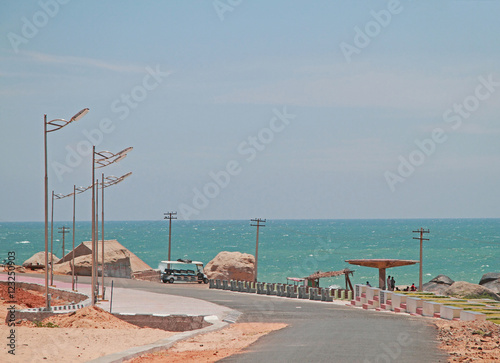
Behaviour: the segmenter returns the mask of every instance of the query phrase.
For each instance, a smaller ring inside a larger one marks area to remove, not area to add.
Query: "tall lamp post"
[[[108,151],[95,152],[95,146],[93,146],[92,163],[92,182],[91,186],[92,190],[92,261],[91,292],[91,297],[92,305],[95,305],[96,301],[97,269],[97,245],[96,230],[97,232],[96,223],[96,194],[95,169],[104,167],[121,160],[126,157],[127,153],[131,151],[134,148],[129,147],[117,153],[113,153]]]
[[[45,173],[44,178],[45,210],[45,232],[44,230],[45,238],[45,286],[46,306],[46,310],[50,309],[49,292],[48,252],[48,169],[47,146],[47,134],[58,130],[72,122],[77,121],[87,114],[89,110],[88,108],[84,108],[76,114],[68,121],[61,119],[55,119],[47,122],[47,114],[44,115],[44,169]]]
[[[120,177],[111,176],[105,177],[103,172],[102,176],[101,189],[102,193],[101,202],[101,210],[102,214],[101,219],[101,225],[102,251],[101,256],[102,271],[101,278],[102,276],[101,284],[102,286],[101,291],[101,296],[104,301],[105,290],[104,285],[104,278],[105,260],[104,255],[105,257],[104,246],[104,189],[108,187],[119,183],[132,174],[132,172],[130,172]]]

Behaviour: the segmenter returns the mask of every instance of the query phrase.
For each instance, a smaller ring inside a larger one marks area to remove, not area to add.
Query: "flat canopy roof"
[[[306,279],[310,280],[315,279],[329,277],[334,277],[353,272],[347,268],[339,271],[321,272],[319,271],[305,278]]]
[[[412,260],[388,259],[357,259],[355,260],[348,260],[344,261],[350,264],[368,267],[377,268],[381,269],[382,268],[387,268],[411,265],[418,263],[420,261]]]

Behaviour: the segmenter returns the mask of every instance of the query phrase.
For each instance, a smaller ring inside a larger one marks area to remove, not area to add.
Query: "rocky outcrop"
[[[438,276],[434,278],[428,282],[424,284],[423,285],[423,290],[429,292],[433,292],[437,294],[444,294],[445,290],[451,286],[454,282],[452,279],[445,275],[438,275]]]
[[[444,291],[444,295],[460,298],[472,299],[477,298],[487,298],[495,300],[500,301],[500,296],[491,290],[483,286],[463,281],[458,281],[454,283]]]
[[[222,251],[211,261],[205,266],[205,273],[209,279],[231,280],[254,281],[255,264],[255,260],[254,256],[246,253]]]
[[[479,285],[481,285],[489,289],[498,294],[500,294],[500,273],[487,273],[482,276],[482,277],[479,283]]]
[[[37,266],[41,266],[45,267],[45,253],[46,252],[42,251],[35,254],[24,262],[22,266],[26,267]],[[54,255],[53,256],[53,260],[54,264],[58,263],[60,259]],[[51,260],[51,255],[49,251],[48,256],[49,264]]]
[[[131,278],[132,272],[130,258],[122,254],[117,253],[105,256],[105,269],[104,267],[105,276],[116,277]],[[75,274],[81,276],[91,276],[92,256],[90,255],[83,255],[75,258]],[[54,273],[72,275],[72,269],[71,271],[72,264],[71,260],[58,264],[54,264]],[[99,258],[98,271],[98,275],[101,276],[101,261]]]

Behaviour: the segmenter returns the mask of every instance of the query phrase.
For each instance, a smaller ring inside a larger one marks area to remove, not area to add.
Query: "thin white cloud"
[[[144,67],[142,66],[110,63],[98,59],[69,56],[63,56],[34,52],[25,51],[20,53],[31,60],[42,63],[51,64],[75,66],[79,66],[102,69],[122,73],[144,73]]]

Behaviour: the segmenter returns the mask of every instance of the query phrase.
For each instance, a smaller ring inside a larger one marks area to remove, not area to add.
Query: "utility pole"
[[[258,251],[259,233],[259,229],[260,227],[264,227],[266,226],[262,223],[266,223],[266,219],[256,218],[250,220],[253,222],[257,224],[251,224],[251,226],[255,226],[257,227],[256,234],[256,243],[255,262],[255,266],[254,281],[257,282],[257,277],[258,257]]]
[[[430,233],[429,229],[425,230],[422,228],[418,229],[420,230],[413,231],[413,233],[418,233],[421,235],[418,237],[413,237],[413,239],[417,239],[420,240],[420,248],[419,277],[419,291],[423,291],[423,285],[422,281],[423,271],[422,267],[423,255],[423,242],[424,240],[428,241],[430,239],[426,238],[423,238],[423,234],[426,233]]]
[[[68,233],[69,233],[70,228],[68,227],[63,226],[58,228],[59,229],[58,233],[62,233],[62,257],[60,258],[64,258],[65,254],[65,234]]]
[[[169,221],[169,236],[168,255],[168,261],[172,260],[171,259],[171,229],[172,219],[177,219],[176,214],[177,216],[177,212],[166,212],[168,213],[164,213],[164,219],[168,219]],[[170,264],[168,264],[166,269],[170,269]]]

